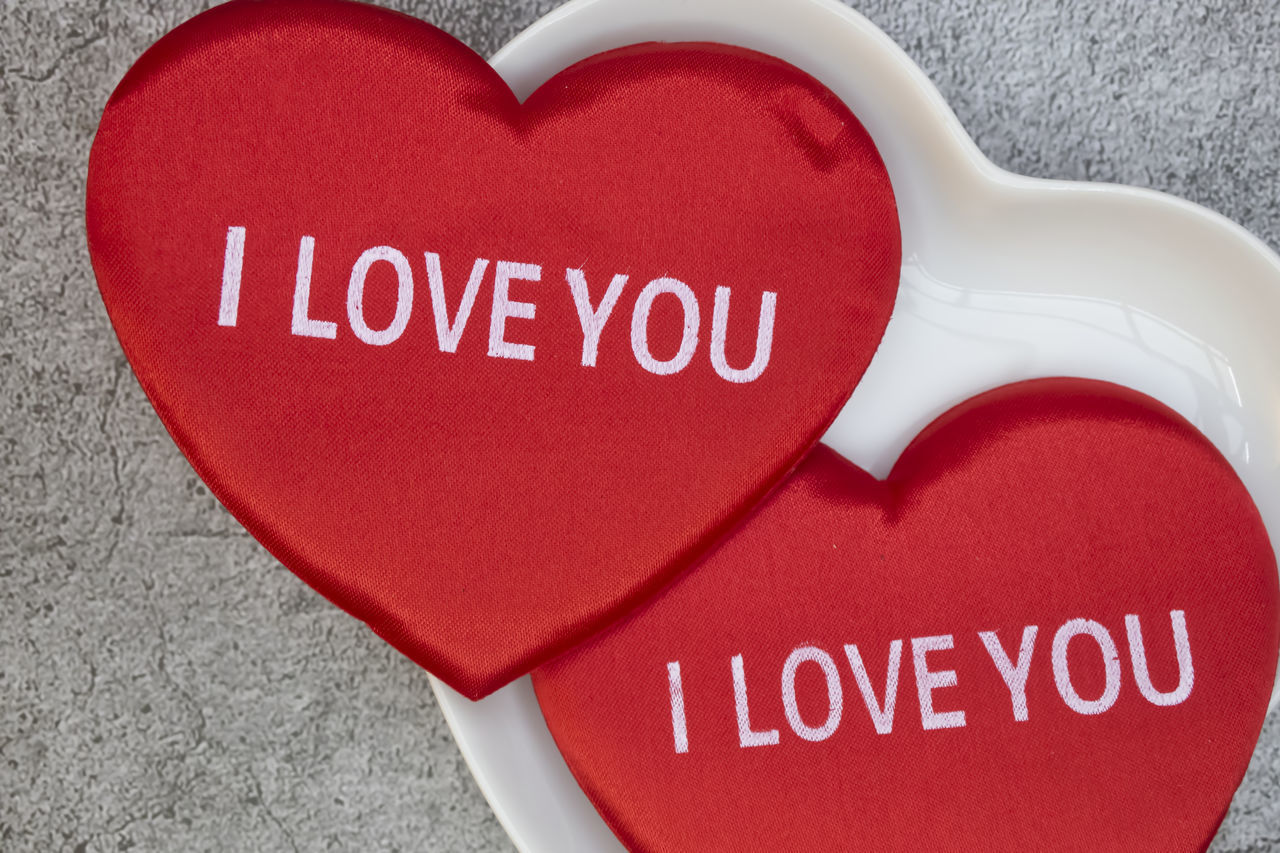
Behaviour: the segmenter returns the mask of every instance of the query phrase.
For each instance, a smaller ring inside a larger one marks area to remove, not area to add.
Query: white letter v
[[[468,282],[453,323],[449,322],[443,284],[443,279],[439,255],[427,251],[425,254],[433,312],[435,320],[439,347],[440,351],[454,353],[457,347],[475,301],[478,290],[489,263],[488,259],[476,258]]]

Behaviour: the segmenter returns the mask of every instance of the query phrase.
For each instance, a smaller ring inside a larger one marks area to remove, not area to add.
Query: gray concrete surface
[[[0,565],[0,851],[214,850],[500,850],[510,846],[471,779],[430,696],[426,675],[278,566],[214,501],[171,444],[127,368],[98,298],[84,247],[82,203],[86,157],[102,103],[133,59],[155,38],[202,7],[200,1],[0,0]],[[1165,190],[1213,207],[1280,247],[1280,3],[1233,0],[1058,0],[868,0],[857,4],[925,67],[983,149],[1005,167],[1035,175],[1126,182]],[[1280,722],[1273,719],[1217,842],[1217,851],[1280,850]],[[555,3],[397,0],[395,4],[450,30],[487,55]]]

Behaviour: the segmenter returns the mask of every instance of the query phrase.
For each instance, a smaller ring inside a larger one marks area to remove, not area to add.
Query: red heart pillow
[[[1208,845],[1246,768],[1267,708],[1278,661],[1276,560],[1259,516],[1228,462],[1183,419],[1147,397],[1107,384],[1078,380],[1040,380],[998,389],[955,408],[922,432],[882,483],[820,446],[737,532],[654,600],[600,636],[534,672],[534,685],[548,725],[575,776],[621,840],[637,851],[710,850],[1195,850]]]
[[[89,247],[107,310],[138,378],[177,443],[220,500],[288,567],[457,690],[478,698],[572,645],[659,589],[734,524],[796,464],[838,412],[872,357],[892,310],[901,258],[896,210],[885,169],[866,131],[828,90],[789,64],[748,51],[710,44],[643,45],[598,56],[559,73],[522,105],[484,60],[429,24],[374,7],[342,2],[228,2],[178,28],[141,57],[109,101],[91,155],[87,203]]]

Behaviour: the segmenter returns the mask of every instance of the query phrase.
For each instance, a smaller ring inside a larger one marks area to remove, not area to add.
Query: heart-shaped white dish
[[[1274,317],[1280,317],[1280,259],[1249,233],[1213,212],[1161,193],[1119,186],[1048,181],[1012,175],[992,165],[974,145],[929,80],[890,39],[864,18],[831,0],[577,0],[543,18],[496,55],[492,64],[522,98],[560,69],[595,52],[645,40],[715,40],[777,55],[814,75],[852,107],[878,144],[893,180],[901,217],[904,265],[897,307],[880,350],[853,397],[824,440],[857,464],[881,476],[920,428],[951,405],[997,384],[1040,376],[1071,375],[1114,381],[1154,396],[1194,422],[1231,461],[1259,507],[1274,542],[1280,541],[1280,337],[1274,334]],[[547,730],[527,677],[475,704],[433,681],[442,709],[480,786],[518,848],[530,851],[617,850],[619,845],[571,776]]]

